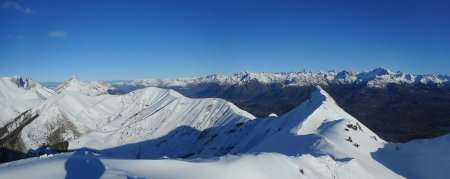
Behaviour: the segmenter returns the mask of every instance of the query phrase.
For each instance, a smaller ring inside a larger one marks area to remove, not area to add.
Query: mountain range
[[[138,177],[161,178],[241,178],[246,175],[250,178],[297,178],[302,176],[316,178],[445,178],[448,166],[448,135],[432,139],[413,140],[407,143],[393,143],[372,129],[383,129],[383,125],[373,128],[369,126],[381,121],[365,123],[346,111],[328,90],[335,91],[338,87],[371,90],[386,90],[400,86],[409,90],[426,88],[440,90],[447,89],[448,81],[443,77],[406,75],[415,80],[390,83],[388,79],[397,74],[390,71],[369,81],[363,82],[357,79],[375,73],[371,72],[353,73],[337,84],[337,74],[324,85],[321,80],[311,80],[325,73],[299,72],[297,77],[309,74],[307,81],[281,84],[280,77],[289,73],[267,73],[243,75],[235,84],[230,76],[209,81],[212,77],[189,78],[190,83],[179,83],[180,79],[161,83],[156,87],[139,87],[126,93],[122,87],[131,87],[133,82],[117,82],[112,85],[101,81],[87,82],[71,77],[54,89],[49,89],[32,80],[19,77],[2,77],[0,87],[0,103],[2,107],[0,133],[0,160],[4,162],[25,158],[34,157],[0,165],[0,178],[15,176],[38,178],[72,177],[77,178],[96,178],[101,176],[108,178]],[[243,98],[252,91],[256,94],[275,89],[301,88],[304,100],[286,112],[259,117],[222,98],[186,97],[182,94],[218,94],[213,90],[223,89],[221,85],[228,85],[227,90],[234,90],[235,98]],[[37,176],[24,171],[36,171],[43,167],[52,169]],[[220,172],[222,168],[229,174],[221,176],[203,169]],[[365,101],[364,106],[374,106],[370,101]],[[82,166],[86,172],[77,172]],[[141,166],[154,166],[153,170]],[[429,81],[416,79],[434,79]],[[217,86],[217,81],[223,82]]]
[[[386,140],[394,142],[405,142],[415,139],[436,137],[448,133],[450,129],[450,83],[450,77],[446,75],[417,75],[394,71],[384,68],[378,68],[371,71],[363,72],[355,72],[348,70],[337,72],[332,71],[326,72],[317,72],[307,71],[284,73],[258,73],[244,72],[231,75],[218,74],[199,77],[183,78],[173,80],[157,78],[153,78],[131,81],[113,82],[112,86],[125,93],[139,88],[154,87],[172,89],[188,97],[197,98],[215,97],[225,99],[258,117],[265,117],[272,113],[282,115],[293,109],[309,97],[310,92],[314,91],[316,85],[322,86],[336,101],[340,106]]]
[[[436,84],[438,85],[450,83],[450,76],[444,75],[419,75],[409,74],[399,71],[395,72],[386,68],[379,67],[371,71],[356,72],[349,70],[345,70],[340,72],[330,71],[325,72],[325,71],[316,72],[310,71],[293,72],[269,73],[271,72],[254,73],[246,71],[244,72],[239,72],[232,75],[216,74],[197,77],[191,77],[174,79],[156,78],[150,78],[141,80],[127,81],[119,81],[112,84],[118,86],[135,86],[135,88],[151,86],[156,86],[167,87],[171,86],[176,87],[185,87],[207,83],[212,83],[224,85],[243,85],[251,81],[252,81],[264,84],[280,84],[284,86],[302,86],[344,84],[360,84],[375,88],[385,87],[389,84]],[[129,89],[123,88],[124,92],[128,92]]]

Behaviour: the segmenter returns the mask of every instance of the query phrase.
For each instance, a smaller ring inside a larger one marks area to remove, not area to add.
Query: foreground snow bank
[[[416,140],[406,143],[390,143],[381,148],[376,152],[372,154],[373,158],[393,171],[403,176],[412,179],[435,178],[450,178],[449,168],[450,170],[450,135],[446,135],[431,139],[426,139]]]
[[[303,177],[310,178],[353,178],[382,177],[384,174],[374,174],[360,166],[356,160],[341,162],[335,161],[330,156],[314,157],[308,154],[296,157],[289,157],[281,154],[271,153],[264,153],[256,155],[231,155],[213,159],[191,160],[187,161],[183,160],[170,159],[152,160],[129,160],[106,158],[87,151],[76,152],[60,154],[47,158],[32,158],[4,164],[0,165],[0,178],[108,178],[190,178],[194,179],[203,178],[253,178],[257,179],[282,178],[286,179]]]

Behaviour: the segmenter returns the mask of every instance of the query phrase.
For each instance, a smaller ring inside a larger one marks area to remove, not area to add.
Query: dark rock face
[[[333,84],[323,87],[335,100],[344,110],[355,117],[385,140],[392,142],[406,142],[415,139],[436,137],[450,132],[450,84],[390,84],[382,88],[372,88],[368,87],[364,84]],[[239,107],[249,112],[258,117],[266,117],[271,113],[275,113],[279,116],[291,110],[308,98],[310,93],[314,90],[314,86],[284,86],[281,84],[263,84],[256,81],[249,81],[243,84],[229,85],[223,85],[212,83],[207,83],[185,87],[170,87],[186,96],[195,98],[214,97],[222,98],[231,101]]]
[[[64,120],[64,116],[61,116],[61,118],[57,123],[55,130],[47,136],[47,143],[42,144],[42,146],[35,150],[30,149],[25,147],[21,135],[23,128],[30,124],[34,120],[39,117],[39,114],[33,113],[32,110],[27,110],[10,122],[0,129],[0,163],[12,161],[21,159],[29,157],[38,156],[47,153],[47,154],[67,151],[68,147],[68,143],[63,137],[63,133],[70,132],[78,136],[80,135],[71,122],[67,120]]]
[[[35,115],[31,114],[30,110],[24,112],[9,123],[0,129],[0,163],[15,160],[21,159],[27,156],[25,151],[29,150],[25,148],[21,139],[20,134],[23,128],[39,116],[40,115]],[[11,128],[13,130],[7,130]]]

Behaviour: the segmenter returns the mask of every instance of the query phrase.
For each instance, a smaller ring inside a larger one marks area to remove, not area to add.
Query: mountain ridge
[[[198,99],[185,97],[174,90],[151,87],[141,89],[122,95],[105,95],[91,96],[77,92],[68,91],[51,96],[38,106],[22,114],[20,118],[15,119],[16,124],[9,125],[6,132],[11,131],[8,139],[0,138],[2,154],[5,148],[28,152],[28,156],[38,156],[55,150],[64,151],[76,151],[72,157],[96,161],[95,155],[104,159],[113,158],[122,160],[139,159],[143,160],[167,158],[202,161],[220,157],[220,160],[230,160],[232,156],[262,160],[268,162],[281,162],[277,158],[290,164],[297,163],[294,168],[297,173],[326,177],[324,178],[349,177],[345,172],[354,171],[359,177],[378,178],[382,177],[401,178],[396,172],[387,167],[385,156],[391,155],[391,151],[378,153],[385,146],[391,146],[362,123],[338,106],[337,102],[321,86],[316,86],[308,99],[287,113],[277,117],[273,115],[265,118],[257,118],[222,99],[210,98]],[[69,161],[75,159],[67,158],[70,154],[58,154],[58,160]],[[23,163],[27,166],[28,161],[37,161],[36,158],[11,163]],[[437,177],[442,175],[441,169],[435,169]],[[311,160],[318,169],[304,167],[311,165]],[[43,162],[53,160],[43,158]],[[0,165],[0,170],[4,170],[4,165]],[[377,153],[375,159],[373,153]],[[405,176],[411,176],[409,172]]]
[[[185,87],[192,85],[203,83],[215,83],[223,85],[238,85],[253,80],[266,84],[277,83],[286,86],[302,86],[319,85],[342,84],[363,84],[369,87],[382,88],[389,84],[435,84],[450,83],[450,77],[446,75],[417,75],[404,73],[399,71],[395,72],[385,68],[381,67],[370,71],[356,72],[348,70],[344,70],[339,72],[329,71],[327,72],[323,71],[315,72],[311,71],[291,72],[260,72],[254,73],[246,71],[244,72],[237,72],[232,75],[214,74],[204,76],[179,78],[175,79],[159,78],[150,78],[138,80],[116,82],[112,83],[115,87],[126,86],[145,87],[152,86],[159,87],[163,86],[170,87]]]
[[[450,132],[449,128],[438,128],[434,126],[450,126],[449,119],[450,113],[444,108],[450,105],[450,84],[448,75],[419,75],[407,74],[399,71],[395,72],[386,68],[378,68],[370,71],[356,72],[348,70],[337,72],[314,72],[305,70],[301,72],[262,73],[240,72],[230,75],[217,74],[200,77],[182,78],[176,80],[157,78],[124,82],[110,82],[106,85],[99,81],[83,82],[87,85],[73,85],[75,89],[91,93],[91,95],[122,94],[150,86],[174,90],[188,97],[195,98],[206,98],[211,97],[225,99],[258,117],[264,117],[274,113],[280,116],[291,110],[308,98],[308,94],[313,91],[316,85],[320,85],[332,95],[340,106],[366,124],[382,137],[389,141],[403,142],[420,138],[431,138]],[[432,120],[428,120],[429,111],[433,111]],[[413,128],[407,123],[415,123],[417,127]],[[371,105],[363,105],[367,103]]]
[[[75,92],[85,94],[91,96],[95,96],[107,94],[114,94],[118,93],[118,90],[111,85],[105,82],[95,80],[87,82],[79,80],[76,76],[70,76],[69,78],[60,84],[54,89],[56,93],[61,93],[69,91],[70,92]]]
[[[0,80],[0,127],[2,127],[9,122],[22,113],[38,105],[54,94],[55,92],[52,90],[42,86],[38,81],[35,81],[30,78],[24,78],[17,76],[11,77],[1,77]]]

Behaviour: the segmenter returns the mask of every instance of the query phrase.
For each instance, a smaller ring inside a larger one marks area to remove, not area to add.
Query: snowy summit
[[[387,143],[355,118],[340,108],[328,93],[318,86],[309,99],[282,116],[271,115],[266,118],[257,118],[224,100],[215,98],[197,99],[188,98],[172,90],[151,87],[137,90],[125,95],[93,95],[82,90],[76,90],[90,85],[72,77],[56,89],[57,93],[48,97],[30,110],[23,112],[13,121],[5,126],[7,137],[3,146],[38,156],[51,150],[46,146],[60,150],[70,150],[75,152],[41,156],[0,165],[0,177],[41,178],[58,178],[71,175],[76,178],[96,177],[111,178],[133,177],[164,178],[241,178],[245,176],[252,178],[297,178],[303,176],[313,178],[398,178],[419,176],[408,170],[415,168],[413,165],[400,168],[396,165],[389,169],[390,162],[398,159],[388,150],[382,149],[386,146],[397,145]],[[54,169],[38,174],[18,171],[37,171],[41,167]],[[434,166],[435,176],[442,176],[444,171]],[[220,169],[231,174],[218,176],[214,173]],[[403,153],[401,157],[411,157],[411,153]],[[167,170],[178,170],[178,172],[163,172]],[[88,173],[74,172],[81,169]],[[422,152],[425,156],[433,154]],[[421,166],[425,168],[432,166]]]
[[[113,87],[109,84],[105,82],[101,81],[93,81],[87,82],[79,80],[78,78],[74,76],[70,76],[68,79],[59,85],[54,89],[56,93],[73,92],[79,93],[91,96],[95,96],[114,93],[117,89]]]

